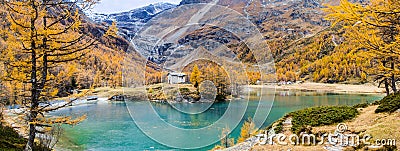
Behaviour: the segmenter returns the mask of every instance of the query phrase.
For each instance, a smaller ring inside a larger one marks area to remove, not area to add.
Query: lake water
[[[78,115],[87,114],[87,120],[73,127],[65,126],[65,130],[63,136],[58,144],[59,148],[75,150],[166,150],[177,150],[160,144],[148,137],[140,130],[131,117],[129,113],[133,110],[128,108],[135,105],[135,108],[145,108],[147,102],[132,102],[128,103],[120,102],[111,103],[103,102],[98,103],[78,106],[61,110],[53,114],[72,115]],[[289,112],[313,106],[342,105],[354,105],[359,103],[372,102],[381,98],[379,95],[344,94],[286,91],[278,91],[274,94],[262,94],[265,95],[275,95],[275,101],[269,100],[259,100],[257,96],[261,94],[256,90],[250,95],[250,101],[235,101],[220,103],[214,103],[209,110],[200,114],[188,114],[177,111],[175,108],[168,104],[151,103],[152,107],[156,110],[162,120],[172,125],[180,128],[193,129],[207,127],[219,120],[219,119],[229,107],[230,104],[232,108],[242,106],[243,102],[249,103],[243,119],[239,125],[246,119],[254,115],[260,101],[273,102],[271,111],[263,125],[266,127]],[[172,139],[177,143],[190,145],[196,142],[178,139],[178,134],[166,131],[165,136]],[[230,136],[238,139],[240,132],[240,125],[234,129]],[[186,104],[178,104],[180,108],[194,108],[197,104],[184,105]],[[214,144],[195,150],[207,150],[212,148],[216,145]],[[146,118],[147,112],[140,111],[140,116]],[[224,126],[219,126],[216,131],[221,131]],[[153,128],[160,129],[156,123]],[[146,120],[151,121],[151,115]],[[199,138],[199,140],[206,140],[207,138]],[[200,109],[203,106],[199,105]]]

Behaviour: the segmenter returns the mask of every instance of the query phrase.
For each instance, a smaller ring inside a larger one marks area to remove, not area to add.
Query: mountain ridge
[[[124,37],[125,39],[130,40],[140,28],[142,28],[146,23],[148,21],[159,13],[172,8],[174,8],[177,6],[174,4],[161,2],[159,3],[151,4],[147,6],[134,9],[124,12],[107,14],[97,13],[93,13],[88,15],[88,17],[92,19],[95,22],[105,25],[110,25],[115,21],[119,30],[120,35]]]
[[[343,39],[340,30],[332,28],[330,23],[324,19],[325,13],[321,8],[325,8],[325,4],[334,5],[339,4],[339,0],[328,1],[324,0],[271,0],[267,1],[263,0],[219,0],[211,2],[230,8],[240,13],[256,25],[268,44],[272,54],[276,60],[277,72],[279,81],[294,81],[302,79],[320,81],[324,82],[331,81],[339,82],[348,80],[348,78],[344,78],[339,75],[333,76],[326,74],[322,78],[319,74],[323,68],[319,69],[314,68],[315,64],[334,54],[338,53],[338,48]],[[166,60],[165,57],[170,57],[172,49],[177,49],[176,53],[171,57],[183,55],[187,50],[179,48],[179,45],[173,45],[170,43],[161,43],[152,50],[145,50],[149,52],[138,51],[144,56],[150,56],[146,58],[155,63],[160,65]],[[239,54],[245,58],[250,51],[241,44],[230,43],[230,41],[238,41],[229,37],[219,37],[220,40],[227,41],[226,45],[238,55]],[[338,73],[347,72],[355,78],[360,78],[360,72],[363,70],[359,68],[346,67],[346,69],[340,69]],[[192,35],[191,38],[183,35],[180,40],[186,43],[200,40],[194,35],[202,33],[195,31],[189,31],[184,35]],[[210,3],[212,0],[184,0],[177,6],[171,6],[169,9],[183,6],[187,4],[206,3]],[[222,33],[209,30],[212,33],[203,33],[203,40],[215,40],[217,35],[212,34]],[[124,34],[124,30],[131,30],[121,27],[124,37],[130,37],[137,29],[130,31],[130,34]],[[369,2],[366,0],[352,0],[352,2],[364,3]],[[162,11],[148,19],[159,16]],[[207,16],[217,15],[211,13]],[[316,45],[321,45],[317,50]],[[211,11],[215,14],[219,11]],[[146,24],[141,22],[142,27]],[[174,22],[169,25],[174,26]],[[301,58],[296,60],[296,56]],[[309,56],[304,59],[303,56]],[[207,18],[205,15],[202,19]]]

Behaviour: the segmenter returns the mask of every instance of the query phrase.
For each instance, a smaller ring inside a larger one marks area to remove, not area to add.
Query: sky
[[[96,4],[93,9],[92,12],[97,13],[101,13],[106,14],[122,12],[128,11],[133,9],[149,5],[150,4],[161,2],[166,2],[175,4],[179,4],[181,0],[101,0],[99,4]]]

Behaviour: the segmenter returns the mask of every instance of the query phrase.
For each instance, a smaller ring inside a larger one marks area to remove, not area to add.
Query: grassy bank
[[[20,151],[24,150],[25,146],[27,142],[27,139],[19,135],[13,128],[6,126],[1,123],[0,124],[0,151]],[[32,150],[37,151],[47,151],[52,150],[45,147],[42,147],[42,145],[35,145],[34,149]]]
[[[372,147],[376,150],[396,150],[400,148],[400,143],[396,142],[396,145],[374,146],[377,140],[389,139],[399,141],[400,139],[400,132],[398,129],[400,126],[400,108],[399,104],[400,94],[393,94],[371,104],[366,103],[357,105],[350,107],[345,106],[339,107],[314,107],[292,112],[288,114],[271,125],[268,129],[274,128],[277,133],[285,134],[287,136],[294,134],[300,135],[303,132],[317,136],[317,142],[321,141],[318,136],[325,134],[333,134],[336,132],[338,123],[344,123],[348,127],[344,134],[356,134],[361,138],[367,134],[371,136],[371,138],[368,142],[372,144],[370,145],[361,144],[353,147],[342,147],[341,150],[371,150]],[[325,147],[333,147],[329,144],[305,145],[293,145],[288,141],[289,145],[255,145],[252,150],[326,150]]]
[[[400,93],[395,93],[397,94],[392,94],[383,98],[383,99],[374,103],[375,105],[379,105],[379,107],[374,111],[377,113],[382,113],[386,112],[388,113],[392,113],[400,109]]]
[[[359,113],[356,108],[345,106],[328,106],[326,107],[317,107],[309,108],[302,110],[289,113],[287,116],[292,118],[292,125],[291,129],[294,134],[299,134],[306,131],[308,126],[314,127],[318,126],[329,125],[340,123],[355,118]]]
[[[0,125],[0,150],[8,150],[12,151],[15,150],[15,151],[19,150],[23,150],[25,145],[27,141],[26,139],[20,136],[19,135],[14,129],[6,126]]]

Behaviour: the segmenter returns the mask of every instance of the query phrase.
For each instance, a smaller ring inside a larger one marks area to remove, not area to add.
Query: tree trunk
[[[29,124],[29,136],[27,144],[25,148],[25,151],[32,151],[34,147],[34,141],[36,134],[36,129],[34,124]]]
[[[39,101],[38,103],[40,92],[38,91],[37,84],[37,73],[36,58],[36,54],[34,50],[32,50],[32,60],[31,58],[32,63],[31,82],[31,104],[28,117],[29,129],[29,136],[27,144],[25,148],[25,151],[29,151],[33,150],[35,137],[36,135],[36,123],[33,123],[36,121],[37,115],[38,114],[37,111],[39,105]],[[35,45],[34,41],[32,45]]]
[[[390,94],[389,84],[388,79],[385,78],[385,82],[384,85],[385,83],[385,88],[387,96],[391,95]]]
[[[391,86],[394,94],[395,93],[397,92],[396,83],[396,79],[394,73],[392,73],[391,78]],[[393,72],[395,69],[395,64],[393,60],[391,62],[391,68]]]
[[[31,45],[31,58],[30,60],[32,65],[31,70],[30,80],[31,84],[30,108],[28,116],[29,132],[29,136],[28,141],[25,148],[25,151],[32,151],[34,148],[34,142],[36,135],[36,123],[34,123],[37,117],[37,109],[39,105],[38,99],[39,99],[40,92],[38,91],[37,84],[37,66],[36,45],[33,35],[35,35],[35,22],[37,18],[36,17],[32,17],[30,21],[31,22],[30,31],[31,29],[31,34],[32,36],[30,40],[31,40],[30,47]],[[35,15],[38,16],[38,12],[37,7],[35,3],[31,3],[33,9],[34,7],[35,11]]]
[[[33,123],[36,121],[37,115],[38,114],[37,111],[39,104],[38,100],[40,92],[37,89],[37,84],[36,79],[37,77],[36,72],[36,59],[32,59],[32,63],[33,61],[35,64],[31,66],[33,67],[31,75],[32,81],[31,100],[31,104],[28,117],[29,129],[29,136],[27,144],[25,148],[25,151],[32,151],[34,147],[34,142],[36,135],[36,123]],[[35,52],[33,50],[32,56],[36,56]]]

